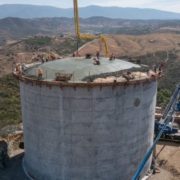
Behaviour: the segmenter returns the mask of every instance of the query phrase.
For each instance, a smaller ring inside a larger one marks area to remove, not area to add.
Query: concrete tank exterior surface
[[[125,179],[130,180],[147,150],[152,144],[153,140],[154,120],[156,100],[157,85],[157,81],[153,79],[146,81],[138,81],[134,84],[129,83],[113,85],[106,84],[93,86],[69,86],[53,86],[54,85],[32,83],[21,79],[20,84],[22,111],[24,130],[25,151],[24,166],[29,175],[38,180],[123,180]],[[150,159],[145,169],[146,171],[150,165]]]

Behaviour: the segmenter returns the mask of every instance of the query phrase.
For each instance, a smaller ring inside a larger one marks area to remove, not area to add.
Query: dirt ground
[[[158,173],[154,175],[149,179],[152,180],[179,180],[180,178],[180,146],[179,144],[175,144],[165,143],[165,144],[161,142],[157,147],[156,151],[157,159],[158,157],[158,162],[157,162],[159,166],[160,173]]]
[[[113,54],[117,57],[136,57],[146,55],[149,53],[154,53],[161,51],[165,51],[180,50],[180,35],[172,33],[153,33],[155,34],[141,35],[137,36],[123,35],[110,35],[106,36],[107,43],[109,51],[109,55]],[[31,61],[32,57],[36,50],[27,50],[28,45],[22,41],[18,43],[10,44],[0,48],[0,76],[7,74],[12,72],[13,62],[27,63],[27,62]],[[96,39],[82,46],[79,50],[79,55],[83,56],[88,53],[94,54],[95,55],[97,51],[101,50],[101,55],[105,54],[104,53],[104,44],[97,39]],[[58,48],[61,44],[61,41],[57,39],[53,39],[53,44],[54,50]],[[49,52],[48,47],[51,47],[47,45],[41,48],[44,52]]]
[[[133,57],[145,55],[149,53],[154,53],[160,51],[167,51],[180,48],[180,35],[176,34],[162,33],[153,33],[155,34],[141,35],[137,36],[123,35],[110,35],[106,36],[106,39],[110,55],[112,53],[117,57],[121,57],[126,56]],[[95,40],[91,42],[82,47],[79,51],[80,55],[84,55],[88,53],[95,54],[100,48],[101,50],[101,54],[104,54],[104,45],[99,40]]]
[[[166,143],[166,145],[164,145],[161,143],[157,146],[157,150],[156,153],[158,157],[158,163],[157,161],[158,166],[158,170],[159,172],[154,175],[150,177],[150,180],[179,180],[180,178],[180,145],[175,144],[171,145]],[[22,161],[24,154],[22,151],[18,151],[14,153],[14,156],[9,159],[7,163],[7,168],[5,169],[1,169],[0,167],[0,180],[28,180],[23,171],[22,165]]]

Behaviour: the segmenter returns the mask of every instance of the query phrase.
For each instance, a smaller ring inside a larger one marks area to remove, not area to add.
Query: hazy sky
[[[148,8],[152,8],[164,10],[178,12],[180,13],[180,0],[79,0],[79,6],[95,5],[106,6],[111,6],[130,7]],[[18,4],[16,3],[23,4],[28,4],[45,5],[49,5],[59,7],[63,7],[65,8],[72,7],[73,3],[73,0],[27,0],[0,0],[0,4]]]

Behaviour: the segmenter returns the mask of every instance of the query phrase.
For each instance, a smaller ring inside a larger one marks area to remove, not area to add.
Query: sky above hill
[[[180,13],[180,0],[79,0],[79,6],[97,5],[104,6],[110,6],[129,7],[148,8],[158,9],[163,10],[169,11],[176,12]],[[73,6],[73,0],[27,0],[0,0],[0,4],[26,4],[43,5],[47,5],[64,8],[68,8]]]

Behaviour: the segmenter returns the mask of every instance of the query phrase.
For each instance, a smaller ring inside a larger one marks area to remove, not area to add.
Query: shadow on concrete
[[[25,153],[22,153],[18,155],[11,158],[10,157],[8,161],[7,159],[6,166],[6,168],[0,168],[0,180],[28,180],[28,178],[26,177],[22,167],[22,161],[24,154]]]

